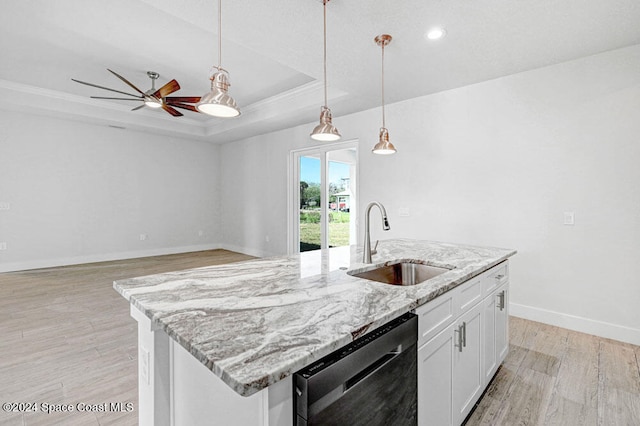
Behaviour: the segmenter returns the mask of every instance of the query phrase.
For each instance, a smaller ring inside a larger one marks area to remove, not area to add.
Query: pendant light
[[[228,72],[221,67],[222,32],[221,11],[221,0],[218,0],[218,66],[212,67],[217,70],[210,78],[211,82],[211,91],[203,96],[196,107],[200,112],[217,117],[235,117],[241,115],[236,102],[227,92],[230,85]]]
[[[324,57],[323,61],[324,65],[324,104],[321,108],[320,119],[319,125],[314,128],[310,136],[312,139],[320,141],[335,141],[340,139],[341,135],[332,123],[332,115],[330,110],[327,105],[327,57],[326,36],[327,32],[326,27],[326,11],[328,0],[323,0],[324,16]]]
[[[387,128],[386,130],[385,115],[384,92],[384,48],[391,42],[392,38],[389,34],[383,34],[375,37],[374,41],[382,48],[382,123],[382,127],[380,128],[379,141],[372,150],[373,154],[388,155],[396,153],[396,149],[393,144],[389,140],[389,136]]]

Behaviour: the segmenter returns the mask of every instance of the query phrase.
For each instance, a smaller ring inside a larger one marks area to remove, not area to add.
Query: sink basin
[[[350,273],[350,275],[375,281],[395,285],[400,285],[404,286],[411,285],[415,285],[421,283],[446,272],[451,269],[446,268],[431,266],[417,263],[403,262],[387,265],[367,271],[356,273]]]

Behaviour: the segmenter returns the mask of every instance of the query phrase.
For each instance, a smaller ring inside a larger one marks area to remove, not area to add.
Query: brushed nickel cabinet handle
[[[503,311],[505,307],[505,291],[503,290],[502,292],[498,294],[499,302],[499,306],[498,306],[501,311]]]
[[[498,280],[502,280],[505,276],[504,274],[499,274],[495,276],[495,279]]]
[[[466,347],[466,322],[463,322],[462,329],[462,338],[463,346]]]
[[[454,346],[458,348],[459,352],[462,352],[463,348],[463,342],[462,327],[463,326],[459,325],[457,330],[454,330],[455,333],[457,333],[457,344],[454,343]]]

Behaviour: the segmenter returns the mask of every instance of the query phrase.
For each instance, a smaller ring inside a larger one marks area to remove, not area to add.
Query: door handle
[[[502,292],[498,294],[499,302],[499,308],[502,312],[504,310],[505,306],[505,291],[503,290]]]

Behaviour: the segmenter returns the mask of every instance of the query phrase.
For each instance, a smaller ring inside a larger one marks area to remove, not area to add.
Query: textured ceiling
[[[322,4],[321,0],[223,1],[223,66],[230,71],[231,92],[242,109],[244,115],[227,121],[185,111],[185,117],[174,118],[161,111],[143,110],[132,112],[130,103],[88,99],[90,95],[109,96],[109,92],[76,84],[71,77],[124,91],[130,90],[105,69],[119,72],[143,90],[150,88],[146,70],[160,72],[160,85],[175,77],[183,87],[176,95],[200,96],[208,91],[210,67],[217,62],[217,0],[30,0],[5,2],[0,19],[0,107],[30,111],[34,98],[41,99],[37,112],[145,130],[176,134],[222,143],[316,120],[322,103]],[[640,43],[640,3],[636,0],[541,0],[533,1],[496,0],[331,0],[328,6],[329,103],[337,126],[342,115],[380,105],[380,50],[372,40],[379,33],[390,33],[395,39],[386,50],[387,98],[388,103],[462,86]],[[448,37],[436,42],[427,42],[422,35],[435,24],[446,27]]]

